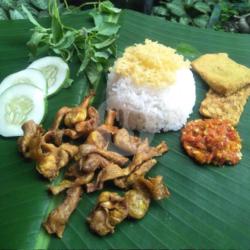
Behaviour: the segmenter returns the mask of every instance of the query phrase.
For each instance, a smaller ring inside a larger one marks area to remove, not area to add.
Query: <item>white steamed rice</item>
[[[159,89],[139,86],[133,83],[131,78],[127,77],[122,77],[114,72],[111,72],[108,77],[107,90],[107,107],[119,111],[118,118],[124,127],[151,132],[152,133],[163,131],[178,130],[185,124],[192,111],[196,99],[195,88],[195,82],[191,70],[187,69],[182,69],[177,72],[175,84]]]

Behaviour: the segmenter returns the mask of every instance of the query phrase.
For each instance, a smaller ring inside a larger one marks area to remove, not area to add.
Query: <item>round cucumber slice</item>
[[[45,114],[46,106],[46,100],[42,90],[32,85],[24,84],[17,84],[10,87],[3,92],[0,96],[0,135],[7,137],[14,136],[20,136],[24,134],[21,128],[22,124],[28,120],[32,120],[39,124],[42,120]]]
[[[37,70],[33,69],[26,69],[12,74],[8,76],[1,82],[0,87],[0,94],[2,93],[8,88],[14,85],[19,84],[26,84],[33,85],[41,89],[45,96],[47,95],[47,84],[46,80],[41,72]]]
[[[41,71],[47,81],[48,89],[48,97],[58,91],[69,77],[69,67],[60,57],[48,56],[49,57],[44,57],[37,60],[32,63],[28,68],[31,68],[36,69]]]

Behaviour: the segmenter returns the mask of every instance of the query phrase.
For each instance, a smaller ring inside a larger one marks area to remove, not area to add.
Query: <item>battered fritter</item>
[[[228,57],[227,53],[219,53],[217,54],[206,54],[200,57],[192,62],[192,67],[213,90],[219,94],[227,96],[237,91],[250,83],[250,69],[243,65],[239,64]]]

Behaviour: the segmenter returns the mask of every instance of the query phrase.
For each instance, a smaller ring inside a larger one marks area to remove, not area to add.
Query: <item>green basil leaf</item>
[[[23,10],[26,14],[28,18],[31,23],[38,27],[43,28],[36,20],[28,9],[23,5],[22,4],[22,8]]]
[[[117,14],[121,12],[121,9],[114,7],[115,6],[111,3],[113,2],[108,1],[104,1],[99,4],[99,8],[101,12],[112,13],[117,13]]]
[[[94,10],[90,12],[89,15],[93,18],[95,26],[98,27],[103,23],[103,16],[99,13],[96,11]]]
[[[79,68],[78,73],[79,74],[83,71],[85,70],[88,65],[90,61],[90,57],[88,53],[88,51],[85,55],[83,60]]]
[[[34,56],[36,55],[38,47],[42,44],[46,44],[48,41],[48,34],[43,32],[40,31],[42,30],[38,30],[36,31],[32,34],[31,38],[28,42],[27,45],[31,54]]]
[[[205,15],[202,15],[193,19],[193,23],[197,26],[201,28],[205,28],[207,25],[209,20],[209,16]]]
[[[115,34],[119,31],[120,27],[119,25],[111,23],[103,23],[99,26],[98,30],[98,34],[106,36],[110,36]]]
[[[91,57],[91,60],[95,62],[99,62],[105,64],[110,56],[110,53],[106,51],[98,51],[96,52],[95,52],[93,57]]]
[[[54,45],[56,47],[54,48],[61,49],[65,49],[71,47],[75,40],[75,32],[73,31],[67,31],[62,38],[58,43]]]
[[[116,37],[113,37],[109,38],[101,42],[97,43],[96,42],[93,46],[97,49],[102,49],[109,46],[115,42],[117,38]]]
[[[198,2],[194,4],[194,8],[199,11],[205,14],[211,11],[210,7],[207,3],[203,2]]]
[[[21,19],[25,19],[26,18],[24,14],[19,11],[15,9],[16,10],[11,10],[9,11],[10,19],[15,20]]]
[[[52,20],[51,22],[51,26],[53,37],[52,39],[54,43],[58,43],[63,36],[63,26],[61,22],[59,11],[57,3],[57,0],[54,0],[51,7],[51,16]]]
[[[105,22],[117,24],[119,19],[119,14],[109,13],[111,14],[102,14],[103,18],[104,23]]]
[[[8,20],[8,17],[6,13],[3,8],[0,8],[0,20]]]
[[[31,4],[40,10],[47,10],[48,8],[48,0],[30,0]]]

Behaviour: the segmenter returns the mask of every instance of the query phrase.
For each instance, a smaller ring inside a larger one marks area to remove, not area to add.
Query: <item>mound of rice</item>
[[[134,73],[133,64],[129,65],[127,63],[133,61],[138,69],[135,75],[140,77],[142,81],[145,75],[140,73],[143,70],[148,79],[153,74],[149,71],[153,71],[154,77],[158,69],[156,67],[152,69],[152,65],[150,60],[159,59],[164,53],[166,47],[168,50],[172,49],[151,41],[150,45],[156,52],[152,58],[152,48],[150,52],[146,49],[146,56],[143,49],[145,45],[140,45],[139,55],[135,58],[136,51],[131,51],[131,54],[125,52],[125,56],[129,57],[128,61],[118,59],[119,65],[121,65],[120,69],[125,73],[123,74],[114,66],[108,76],[107,89],[107,107],[118,111],[118,119],[124,127],[141,131],[145,131],[153,133],[162,131],[179,130],[186,122],[191,113],[196,100],[195,89],[195,82],[191,70],[187,67],[182,67],[178,69],[167,71],[167,64],[165,73],[162,67],[161,61],[159,61],[160,69],[167,77],[164,76],[160,79],[170,79],[168,84],[157,86],[148,81],[144,83],[133,80],[137,78],[129,75],[128,71]],[[147,71],[145,64],[147,68],[150,63],[150,67]],[[136,49],[136,46],[128,48]],[[174,77],[170,74],[174,71]],[[187,62],[182,59],[183,64]],[[169,53],[176,53],[174,50]],[[142,62],[142,57],[146,64]],[[171,78],[175,81],[170,82]],[[140,66],[140,63],[145,65]],[[146,41],[146,48],[148,46]],[[151,82],[153,82],[151,77]]]

